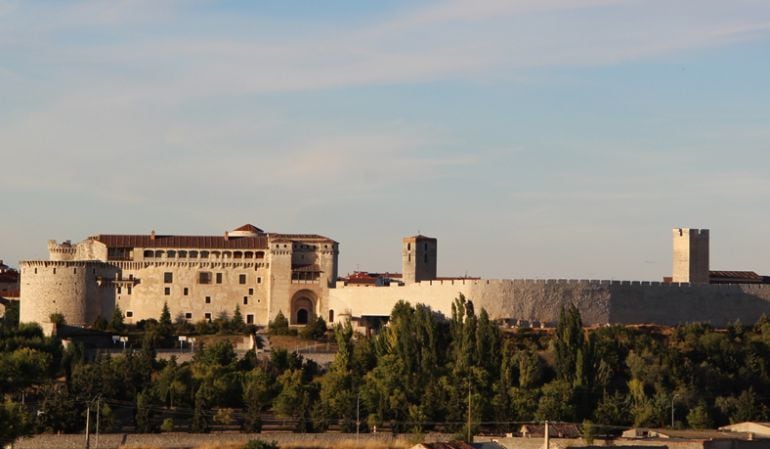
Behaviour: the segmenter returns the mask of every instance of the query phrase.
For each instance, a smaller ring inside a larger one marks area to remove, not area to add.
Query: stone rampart
[[[113,310],[109,304],[104,304],[104,296],[99,283],[99,279],[110,278],[114,269],[100,262],[90,261],[26,261],[21,263],[20,322],[37,322],[43,325],[50,322],[50,314],[60,313],[65,316],[68,324],[79,326],[90,324],[98,315],[103,314],[103,309]]]
[[[387,316],[400,299],[414,304],[423,303],[447,316],[451,315],[451,306],[455,298],[461,293],[473,301],[477,308],[485,308],[492,319],[522,320],[550,324],[556,323],[562,306],[574,304],[580,309],[583,321],[587,325],[649,323],[663,325],[674,325],[689,322],[707,322],[721,327],[736,320],[752,324],[764,313],[770,315],[770,285],[712,285],[634,281],[553,279],[549,280],[460,280],[427,281],[403,286],[377,287],[361,287],[345,286],[330,290],[330,307],[340,314],[349,314],[354,317],[369,315]]]

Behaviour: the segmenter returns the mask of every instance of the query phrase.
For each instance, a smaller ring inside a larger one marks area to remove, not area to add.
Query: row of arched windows
[[[265,252],[261,251],[224,251],[192,250],[145,250],[143,254],[145,259],[209,259],[233,259],[237,260],[246,259],[264,259]]]

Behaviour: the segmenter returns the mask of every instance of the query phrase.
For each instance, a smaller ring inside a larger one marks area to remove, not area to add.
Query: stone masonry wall
[[[365,315],[387,316],[400,299],[414,304],[423,303],[447,316],[451,315],[451,303],[461,293],[474,302],[477,309],[485,308],[493,319],[512,319],[555,323],[563,306],[574,303],[580,310],[585,325],[649,323],[663,325],[673,325],[689,322],[709,322],[715,325],[722,326],[738,319],[745,323],[753,323],[764,313],[770,315],[770,285],[722,285],[666,284],[650,282],[568,280],[456,280],[424,282],[403,286],[377,287],[357,287],[345,286],[330,290],[330,307],[338,316],[348,313],[354,317]]]

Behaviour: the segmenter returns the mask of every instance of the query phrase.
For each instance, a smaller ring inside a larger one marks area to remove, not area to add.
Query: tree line
[[[144,338],[140,348],[117,355],[101,354],[89,361],[77,344],[63,348],[59,340],[43,336],[39,327],[30,324],[0,326],[0,391],[5,399],[0,415],[0,439],[35,432],[82,432],[86,407],[99,411],[103,432],[129,426],[139,433],[177,429],[203,433],[217,427],[259,432],[266,424],[305,432],[319,432],[324,430],[415,432],[437,431],[463,433],[471,431],[509,432],[518,430],[521,423],[548,420],[614,426],[670,427],[673,409],[675,427],[704,428],[750,420],[767,420],[770,397],[770,321],[764,316],[751,327],[736,323],[720,330],[703,323],[667,328],[616,326],[584,328],[576,306],[564,307],[556,328],[549,331],[528,329],[506,330],[462,295],[453,302],[451,317],[445,317],[425,305],[400,302],[394,307],[387,324],[371,337],[356,333],[348,322],[328,331],[339,347],[333,361],[325,368],[295,352],[276,350],[260,358],[253,350],[240,359],[228,341],[199,346],[190,362],[156,359],[157,338]],[[164,336],[171,319],[164,315],[152,329]],[[281,318],[270,326],[277,334],[286,332]]]

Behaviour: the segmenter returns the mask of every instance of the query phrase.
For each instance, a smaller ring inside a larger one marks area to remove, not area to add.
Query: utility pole
[[[468,412],[467,435],[467,441],[469,445],[472,441],[471,434],[471,411],[472,413],[471,406],[471,387],[470,378],[468,381]]]
[[[89,431],[90,419],[90,402],[87,402],[86,420],[85,435],[85,449],[90,449]]]
[[[549,423],[547,419],[545,422],[544,448],[546,449],[550,449],[549,427]]]
[[[99,449],[99,442],[100,420],[100,404],[101,396],[97,397],[96,426],[95,447],[95,449]]]
[[[360,389],[359,389],[357,397],[356,410],[356,445],[358,448],[359,444],[360,422]]]

